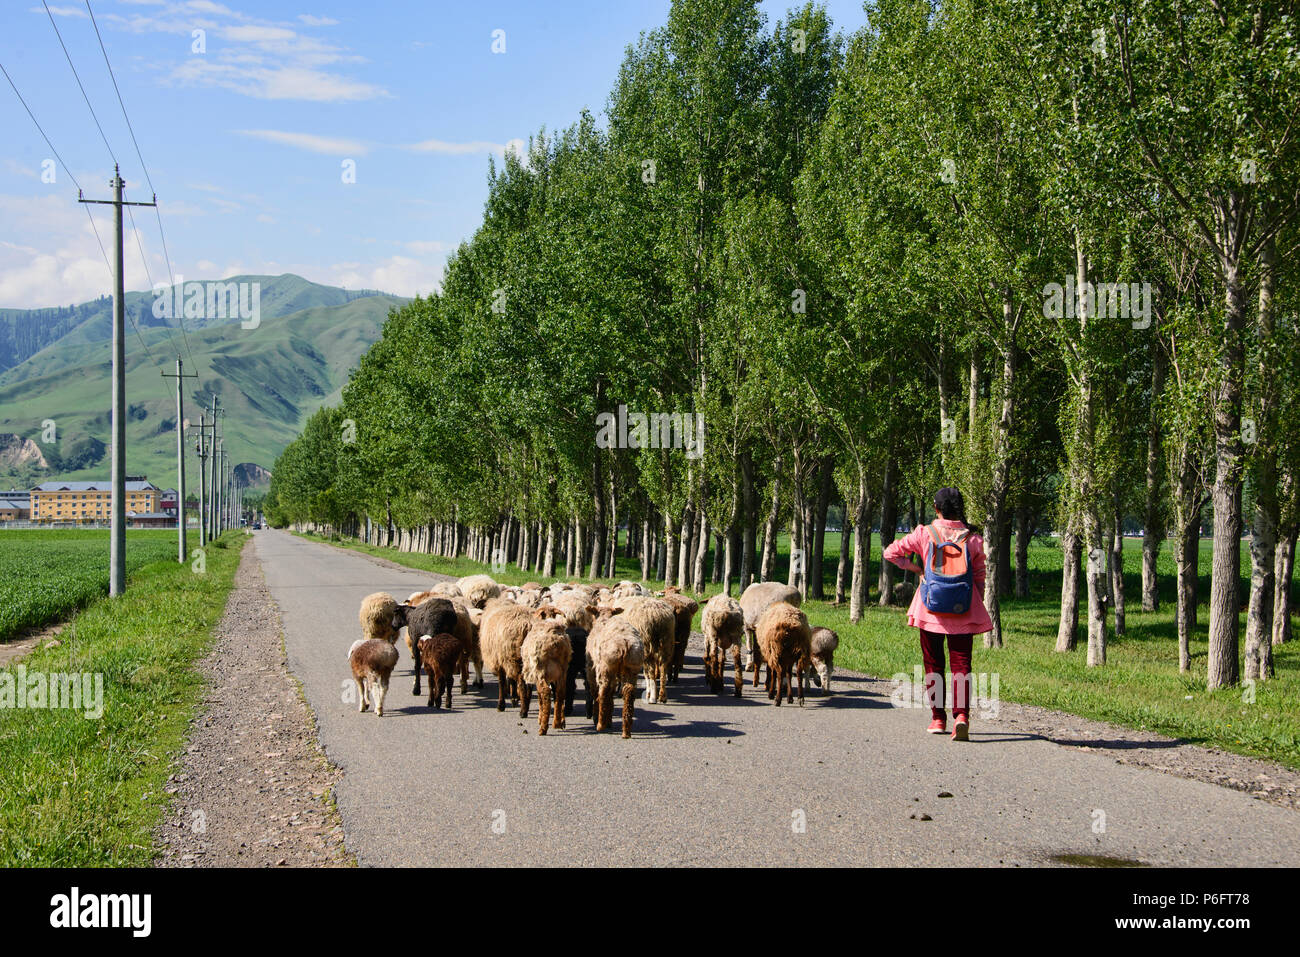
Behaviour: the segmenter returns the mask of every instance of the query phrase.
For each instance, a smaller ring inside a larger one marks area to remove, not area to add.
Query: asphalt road
[[[743,699],[710,694],[703,682],[698,645],[692,645],[685,673],[665,704],[637,705],[633,739],[595,733],[580,704],[564,730],[537,735],[536,698],[527,721],[513,709],[497,713],[495,679],[454,699],[454,711],[433,712],[411,693],[411,661],[403,646],[382,720],[342,700],[350,675],[345,653],[360,633],[356,613],[364,595],[384,589],[400,600],[437,576],[387,567],[364,556],[269,530],[256,533],[256,550],[283,621],[289,666],[303,685],[328,756],[344,772],[336,796],[348,847],[362,865],[1043,865],[1064,854],[1101,855],[1155,865],[1300,865],[1300,822],[1295,813],[1229,789],[1117,763],[1102,751],[1085,752],[1003,729],[976,714],[968,744],[925,734],[926,712],[892,706],[880,683],[838,674],[834,697],[812,689],[805,706],[775,706],[747,684]]]

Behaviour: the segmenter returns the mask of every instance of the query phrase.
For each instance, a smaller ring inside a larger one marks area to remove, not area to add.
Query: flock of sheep
[[[584,678],[587,714],[599,732],[610,728],[615,691],[623,694],[622,737],[631,737],[637,676],[645,673],[645,702],[663,702],[684,666],[685,653],[698,603],[671,586],[656,595],[631,580],[611,587],[574,583],[501,587],[487,575],[472,575],[455,582],[442,582],[399,603],[389,593],[373,593],[363,600],[359,615],[363,638],[353,644],[348,655],[359,696],[359,712],[373,707],[381,717],[390,676],[398,660],[397,642],[404,627],[414,666],[414,694],[421,694],[421,670],[428,676],[430,708],[451,707],[454,678],[459,672],[462,695],[467,691],[469,666],[473,663],[476,687],[483,687],[483,670],[496,674],[499,711],[504,711],[507,689],[522,718],[528,717],[532,687],[537,687],[540,735],[551,725],[561,730],[572,711],[578,675]],[[810,629],[797,589],[773,581],[751,584],[738,601],[720,593],[704,604],[701,626],[705,641],[704,666],[707,683],[714,692],[724,692],[728,655],[734,663],[734,695],[740,698],[743,687],[742,644],[747,647],[756,688],[762,664],[768,667],[764,688],[776,705],[794,700],[792,680],[797,674],[800,706],[804,703],[804,673],[813,668],[813,679],[829,693],[838,636],[828,628]]]

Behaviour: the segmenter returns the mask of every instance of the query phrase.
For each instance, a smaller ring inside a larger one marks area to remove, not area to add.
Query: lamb
[[[348,658],[359,695],[359,712],[365,712],[374,701],[376,715],[381,718],[391,673],[398,661],[398,652],[390,641],[379,639],[359,639],[349,649]]]
[[[452,687],[458,664],[462,656],[463,644],[460,638],[450,633],[442,633],[434,636],[425,635],[418,638],[417,647],[420,657],[428,674],[429,684],[429,707],[436,709],[440,707],[440,699],[445,689],[447,709],[452,709]]]
[[[615,599],[612,607],[623,615],[638,629],[644,644],[644,663],[646,679],[645,700],[649,703],[666,702],[668,673],[673,658],[675,647],[676,618],[673,606],[659,597],[637,597]]]
[[[732,651],[735,667],[735,697],[742,697],[743,675],[741,646],[745,638],[744,615],[740,602],[720,592],[706,603],[702,616],[702,628],[705,642],[704,661],[707,682],[714,692],[719,693],[723,690],[727,652]]]
[[[393,596],[385,592],[377,592],[369,595],[364,598],[360,607],[359,616],[362,633],[366,639],[384,640],[394,644],[397,640],[398,632],[391,625],[393,611],[397,604]]]
[[[475,607],[484,608],[490,599],[500,596],[501,588],[489,575],[479,574],[461,578],[456,583],[467,603]]]
[[[794,700],[791,684],[791,671],[798,670],[799,705],[804,706],[804,686],[802,665],[810,656],[811,634],[806,614],[789,602],[776,602],[764,612],[757,625],[757,639],[760,652],[768,666],[767,687],[769,698],[774,698],[776,706],[780,706],[783,694],[788,692],[790,703]]]
[[[415,680],[412,694],[419,696],[421,692],[421,661],[418,649],[419,637],[458,633],[460,620],[455,607],[449,599],[438,597],[428,597],[419,605],[404,604],[395,606],[391,621],[394,632],[405,626],[407,630],[406,640],[415,665]]]
[[[823,688],[828,695],[831,693],[831,679],[833,675],[834,652],[838,646],[839,640],[837,633],[829,628],[819,627],[811,631],[810,646],[810,655],[814,681]],[[807,667],[806,663],[800,667]]]
[[[640,631],[626,614],[611,618],[607,611],[595,624],[587,640],[585,658],[586,667],[587,715],[593,717],[593,695],[595,706],[595,727],[598,732],[608,729],[612,720],[612,707],[615,688],[621,686],[623,705],[621,735],[626,739],[631,737],[633,722],[636,679],[646,663],[645,644]]]
[[[455,597],[463,597],[461,590],[455,582],[451,581],[440,581],[433,586],[430,590],[434,595],[450,598]]]
[[[756,639],[756,628],[759,620],[767,609],[776,602],[786,602],[797,607],[801,604],[801,595],[798,589],[776,582],[756,582],[747,587],[739,600],[743,611],[749,657],[754,669],[753,685],[757,687],[759,667],[762,664]]]
[[[522,668],[521,645],[536,617],[528,609],[503,600],[496,600],[488,604],[484,611],[479,629],[480,645],[485,669],[496,674],[498,682],[498,711],[505,711],[504,700],[508,681],[513,701],[522,701],[520,716],[526,719],[529,702],[529,687],[521,678]]]
[[[675,618],[675,634],[674,651],[669,673],[669,680],[675,683],[684,666],[685,656],[691,630],[691,624],[694,616],[699,607],[698,602],[681,593],[675,586],[668,586],[661,597],[673,607]]]
[[[566,633],[563,619],[555,609],[548,607],[537,611],[520,648],[523,680],[537,686],[539,707],[539,735],[545,735],[551,718],[551,685],[555,686],[554,728],[559,729],[565,728],[565,701],[567,678],[572,657],[572,646]]]

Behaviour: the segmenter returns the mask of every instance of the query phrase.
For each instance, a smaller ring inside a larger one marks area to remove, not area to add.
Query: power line
[[[116,165],[117,160],[105,134],[78,74],[46,0],[41,0],[44,7],[78,85],[88,108],[89,109],[111,158]]]
[[[98,41],[134,147],[146,180],[155,199],[155,211],[170,282],[173,289],[176,285],[175,278],[166,242],[160,210],[156,203],[156,190],[144,160],[118,84],[91,6],[89,0],[84,1]],[[197,371],[198,365],[194,357],[184,320],[183,313],[178,313],[176,319],[184,338],[186,351],[193,366]],[[137,230],[137,241],[139,244],[139,235]],[[135,226],[132,214],[132,225]]]

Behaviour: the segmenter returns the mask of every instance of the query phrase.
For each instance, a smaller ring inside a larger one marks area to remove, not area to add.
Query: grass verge
[[[213,630],[221,618],[247,535],[232,531],[207,547],[204,572],[168,559],[144,565],[129,576],[125,595],[96,601],[79,613],[61,634],[59,647],[38,649],[23,661],[0,670],[0,866],[84,867],[97,866],[148,867],[154,856],[152,834],[169,800],[164,788],[201,697],[203,682],[194,665],[210,647]],[[15,687],[21,673],[31,689],[35,676],[86,674],[102,678],[102,717],[87,718],[88,708],[22,707],[4,703],[5,686]]]

